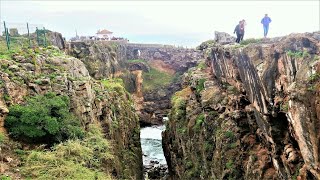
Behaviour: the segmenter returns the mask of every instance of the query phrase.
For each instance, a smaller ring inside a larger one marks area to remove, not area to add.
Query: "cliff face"
[[[179,81],[180,80],[180,76],[190,68],[195,66],[204,57],[200,51],[193,49],[188,49],[165,45],[131,44],[126,44],[126,56],[131,65],[132,69],[138,69],[143,71],[142,74],[141,95],[138,99],[141,106],[139,107],[140,119],[143,124],[162,124],[162,118],[167,115],[171,107],[170,100],[173,93],[181,89]],[[145,68],[140,64],[142,63],[151,68]],[[138,59],[141,61],[129,61],[132,60],[136,60]]]
[[[91,41],[87,42],[70,42],[68,49],[69,54],[81,60],[87,68],[91,76],[97,79],[101,79],[109,77],[119,77],[123,79],[127,90],[135,96],[136,109],[139,113],[140,122],[144,125],[157,124],[162,124],[162,119],[169,111],[170,107],[170,99],[173,93],[181,88],[177,82],[179,76],[185,72],[189,67],[194,67],[203,56],[200,51],[192,49],[179,48],[171,46],[147,44],[134,44],[121,42]]]
[[[69,45],[68,50],[69,54],[79,59],[84,63],[88,70],[91,76],[97,79],[112,77],[116,77],[122,74],[125,67],[126,57],[125,55],[126,49],[124,45],[120,43],[107,42],[101,41],[89,41],[87,42],[73,42]]]
[[[205,70],[197,69],[190,70],[185,76],[183,84],[184,90],[176,93],[172,101],[173,105],[167,126],[167,130],[163,133],[164,150],[171,176],[175,178],[223,179],[227,178],[238,179],[320,179],[319,160],[320,119],[319,114],[319,77],[320,70],[319,47],[320,33],[307,33],[305,34],[293,34],[285,37],[262,41],[244,46],[224,45],[215,44],[203,50],[207,57],[206,63],[208,66]]]
[[[103,132],[105,136],[112,144],[112,152],[114,159],[106,164],[106,166],[112,166],[110,174],[117,178],[136,178],[138,179],[142,177],[142,156],[139,133],[140,130],[138,117],[135,113],[133,101],[125,89],[121,86],[112,86],[109,82],[93,79],[90,75],[83,62],[78,59],[62,54],[59,50],[52,47],[40,48],[30,49],[14,54],[11,60],[1,59],[1,68],[0,75],[1,79],[0,100],[0,112],[1,112],[0,125],[1,131],[5,131],[3,126],[9,106],[15,104],[21,104],[25,102],[25,97],[50,92],[54,92],[59,95],[66,95],[70,97],[71,105],[71,110],[81,121],[84,128],[86,128],[91,124],[97,124],[103,128]]]

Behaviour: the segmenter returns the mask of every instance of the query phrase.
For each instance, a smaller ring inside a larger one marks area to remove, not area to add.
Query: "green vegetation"
[[[212,151],[214,146],[213,147],[213,142],[206,141],[204,144],[205,151]]]
[[[11,37],[10,42],[10,51],[8,51],[5,39],[6,38],[2,37],[0,39],[0,59],[12,59],[12,55],[24,48],[28,48],[29,46],[28,42],[29,42],[27,38],[25,37]]]
[[[319,73],[315,73],[313,74],[309,77],[309,81],[312,82],[314,82],[320,79],[320,74]]]
[[[181,134],[185,134],[187,132],[187,128],[185,127],[177,127],[177,132]]]
[[[124,84],[122,79],[120,78],[111,78],[109,79],[105,79],[101,80],[102,83],[106,89],[115,91],[120,93],[124,92]]]
[[[304,51],[293,51],[289,50],[286,52],[289,57],[296,58],[310,58],[311,56],[306,50]]]
[[[3,97],[3,99],[7,102],[11,100],[11,98],[8,94],[4,94]]]
[[[203,50],[209,48],[209,47],[213,47],[215,45],[215,41],[213,40],[208,40],[206,41],[201,43],[196,49],[199,50]]]
[[[206,80],[207,79],[199,79],[197,83],[196,90],[196,92],[199,94],[203,89],[204,91],[204,84]]]
[[[0,180],[11,180],[11,177],[3,175],[1,175],[0,178]]]
[[[205,115],[202,113],[197,116],[195,126],[192,128],[198,132],[200,131],[201,126],[205,120]]]
[[[3,133],[0,133],[0,144],[2,144],[4,142],[5,136]]]
[[[112,179],[107,173],[106,166],[107,162],[113,159],[112,153],[110,155],[111,146],[107,140],[105,139],[101,129],[96,125],[91,124],[83,140],[71,140],[54,146],[51,151],[31,151],[24,159],[24,165],[21,169],[22,174],[27,178],[36,179],[101,179],[99,180]]]
[[[226,164],[226,168],[228,169],[232,169],[231,170],[235,167],[233,167],[234,165],[232,160],[229,160]]]
[[[27,103],[24,105],[14,105],[9,108],[9,113],[5,121],[5,126],[8,130],[10,135],[15,138],[22,140],[34,142],[46,142],[50,143],[59,142],[71,138],[77,138],[83,136],[83,131],[80,127],[80,121],[75,118],[73,114],[69,112],[69,98],[66,96],[58,96],[53,93],[48,93],[44,95],[38,95],[27,99]]]
[[[174,76],[169,74],[165,72],[160,71],[154,68],[150,68],[150,72],[144,72],[143,75],[143,89],[147,91],[150,90],[158,89],[162,87],[167,86],[173,81],[174,77]]]
[[[203,70],[207,67],[207,66],[203,60],[202,62],[200,62],[197,66],[198,69]]]
[[[230,149],[233,149],[237,147],[237,144],[235,143],[231,143],[229,146]]]
[[[258,39],[251,38],[244,40],[240,42],[240,45],[247,45],[253,43],[258,43],[262,41],[262,39]]]
[[[231,131],[226,131],[224,135],[225,135],[226,138],[231,138],[231,140],[234,136],[234,133]]]
[[[282,103],[284,104],[280,104],[280,110],[284,112],[288,112],[289,107],[289,103],[287,102]]]

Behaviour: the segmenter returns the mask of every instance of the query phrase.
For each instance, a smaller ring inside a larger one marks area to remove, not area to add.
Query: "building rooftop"
[[[114,33],[108,30],[104,29],[102,30],[97,30],[99,31],[95,34],[110,34]]]

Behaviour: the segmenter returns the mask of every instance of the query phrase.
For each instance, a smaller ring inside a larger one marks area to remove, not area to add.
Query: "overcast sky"
[[[235,27],[239,20],[244,19],[247,21],[246,32],[244,38],[254,37],[259,38],[263,37],[263,29],[260,22],[266,12],[272,19],[269,32],[270,37],[285,35],[295,32],[311,32],[320,30],[319,15],[319,1],[267,1],[263,2],[257,1],[117,1],[6,1],[0,0],[1,5],[0,18],[8,23],[20,23],[41,24],[48,29],[60,32],[67,38],[74,36],[76,29],[79,35],[94,35],[98,29],[107,29],[113,32],[115,36],[127,37],[131,42],[150,43],[157,43],[179,45],[193,47],[198,45],[205,40],[212,39],[214,35],[214,31],[223,31],[232,34]]]

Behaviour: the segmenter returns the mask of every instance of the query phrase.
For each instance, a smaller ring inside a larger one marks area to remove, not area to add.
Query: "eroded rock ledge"
[[[204,70],[195,68],[185,76],[183,84],[184,89],[176,94],[172,101],[172,108],[166,130],[163,134],[163,146],[171,177],[182,179],[194,178],[203,179],[320,179],[319,150],[320,107],[319,103],[320,53],[319,49],[320,32],[315,33],[293,34],[288,36],[266,40],[244,46],[236,45],[221,45],[214,43],[202,50],[206,55],[206,63],[208,67]]]

